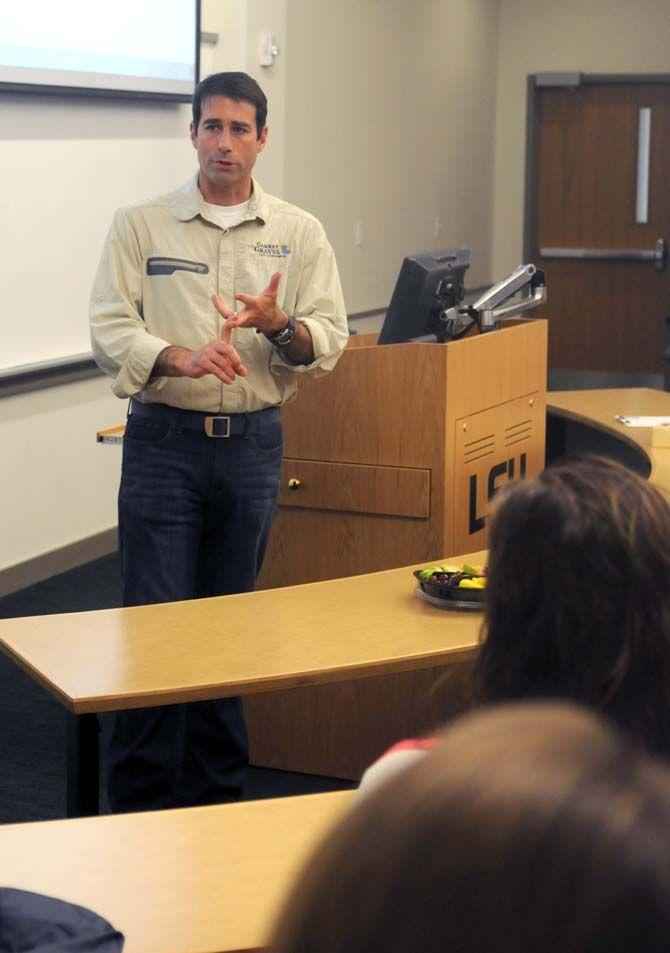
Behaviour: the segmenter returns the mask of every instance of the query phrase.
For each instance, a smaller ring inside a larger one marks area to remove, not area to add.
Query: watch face
[[[289,319],[289,321],[285,328],[276,333],[272,338],[272,342],[280,346],[284,346],[290,343],[293,339],[295,335],[295,325],[292,319]]]

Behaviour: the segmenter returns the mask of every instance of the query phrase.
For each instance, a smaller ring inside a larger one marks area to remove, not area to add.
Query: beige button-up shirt
[[[238,225],[224,230],[209,218],[195,178],[173,193],[117,211],[107,239],[91,294],[91,333],[93,354],[100,368],[113,378],[112,390],[116,395],[211,413],[250,412],[286,402],[295,395],[298,374],[319,375],[332,369],[347,341],[348,333],[344,303],[334,254],[320,223],[311,214],[265,193],[255,181],[247,216]],[[196,350],[220,335],[222,321],[210,300],[213,293],[221,295],[231,309],[239,310],[234,294],[260,294],[275,271],[282,272],[277,304],[289,315],[305,324],[312,337],[315,359],[310,365],[292,365],[254,328],[234,328],[232,342],[250,373],[226,385],[210,374],[196,380],[183,377],[149,379],[156,359],[165,346],[174,345]]]

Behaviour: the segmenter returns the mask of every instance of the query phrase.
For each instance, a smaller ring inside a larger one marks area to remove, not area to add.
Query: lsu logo
[[[264,243],[257,242],[253,250],[258,254],[267,257],[271,257],[284,258],[288,257],[291,253],[290,247],[284,244]]]
[[[487,478],[487,499],[490,503],[499,487],[499,482],[503,477],[510,481],[514,480],[516,475],[516,462],[513,457],[494,466],[489,470]],[[484,528],[486,521],[486,514],[477,515],[477,474],[472,474],[469,479],[469,535],[473,535]],[[525,479],[527,458],[525,453],[521,453],[519,459],[519,479]]]

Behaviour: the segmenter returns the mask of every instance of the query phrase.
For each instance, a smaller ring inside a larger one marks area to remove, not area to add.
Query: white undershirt
[[[250,203],[250,198],[248,200],[238,205],[228,206],[218,205],[205,202],[204,206],[212,220],[225,229],[232,227],[244,219],[248,211]]]

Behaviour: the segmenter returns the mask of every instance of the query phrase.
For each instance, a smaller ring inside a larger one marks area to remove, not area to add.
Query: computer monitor
[[[404,343],[418,339],[430,339],[431,335],[439,337],[440,325],[439,315],[446,309],[458,306],[464,297],[464,276],[470,264],[471,250],[465,246],[454,250],[430,252],[407,257],[403,261],[388,310],[378,340],[378,344]]]

